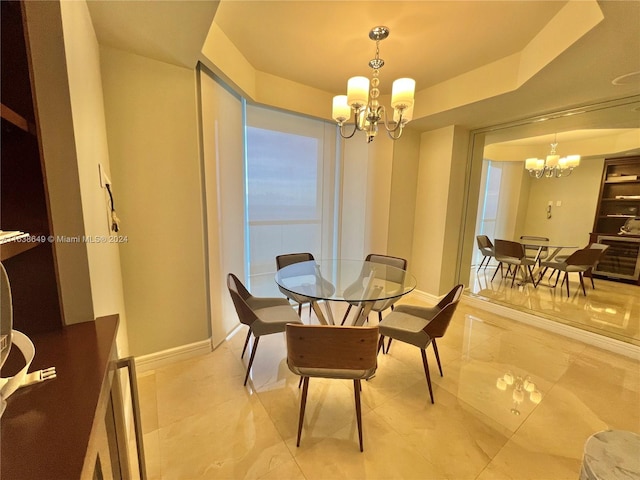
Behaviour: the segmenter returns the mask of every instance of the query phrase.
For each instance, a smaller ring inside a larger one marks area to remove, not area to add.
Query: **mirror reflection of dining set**
[[[433,307],[406,305],[395,305],[398,300],[415,289],[417,279],[407,271],[407,260],[386,255],[370,254],[364,260],[316,260],[311,253],[291,253],[277,256],[275,281],[281,293],[282,297],[257,297],[232,273],[227,274],[227,286],[240,322],[249,327],[240,358],[245,356],[252,336],[253,340],[243,384],[248,383],[260,338],[265,335],[284,332],[286,340],[286,360],[289,370],[300,377],[298,387],[302,389],[298,425],[297,446],[300,446],[310,377],[353,380],[360,451],[363,450],[361,402],[362,380],[372,380],[377,370],[378,353],[388,354],[393,340],[413,345],[420,349],[430,400],[433,405],[434,397],[426,350],[431,344],[441,377],[443,373],[436,341],[445,335],[461,297],[464,285],[456,285]],[[336,322],[330,305],[337,302],[347,307],[341,322]],[[305,324],[303,313],[309,303],[309,320]],[[377,312],[377,319],[369,322],[369,314]],[[311,310],[315,313],[317,324],[311,318]],[[356,309],[350,321],[349,315],[352,309]],[[325,313],[319,306],[324,303]]]
[[[549,284],[553,289],[557,287],[561,274],[563,274],[562,286],[566,286],[567,297],[571,297],[569,283],[571,273],[577,273],[583,295],[587,296],[584,280],[585,276],[591,279],[591,285],[595,290],[595,284],[593,278],[593,272],[608,246],[603,244],[591,243],[583,248],[552,241],[548,238],[539,236],[520,236],[519,241],[496,239],[492,242],[486,234],[476,236],[477,246],[483,257],[477,269],[486,269],[492,259],[499,262],[491,279],[492,283],[499,272],[502,279],[511,279],[511,286],[531,283],[536,289],[548,272],[550,272],[549,283],[555,278],[555,283]],[[575,250],[571,254],[561,255],[562,250]],[[521,276],[517,279],[519,272]]]

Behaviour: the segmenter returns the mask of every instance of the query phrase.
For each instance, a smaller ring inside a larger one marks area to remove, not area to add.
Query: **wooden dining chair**
[[[570,297],[569,282],[569,273],[578,273],[581,287],[584,295],[586,296],[586,290],[584,284],[584,274],[591,271],[597,264],[606,249],[600,248],[591,248],[587,247],[576,251],[570,255],[563,261],[559,262],[553,261],[545,261],[540,264],[543,268],[539,278],[542,278],[548,268],[556,269],[557,274],[556,280],[553,288],[557,286],[561,272],[564,272],[563,284],[566,283],[567,297]],[[590,278],[594,289],[593,277]],[[554,277],[552,273],[550,278]]]
[[[482,267],[486,260],[485,271],[491,260],[491,258],[495,258],[495,249],[493,244],[487,235],[477,235],[476,238],[478,248],[483,256],[480,264],[477,269],[478,272]]]
[[[465,285],[459,284],[450,290],[448,294],[434,307],[425,307],[406,305],[399,305],[394,311],[387,315],[379,325],[380,338],[377,350],[384,349],[384,338],[389,337],[390,341],[387,347],[388,354],[391,338],[418,347],[421,351],[423,365],[432,404],[434,403],[434,399],[426,352],[426,348],[431,344],[433,348],[440,374],[443,377],[442,368],[437,347],[436,340],[444,336],[459,302]]]
[[[243,358],[252,333],[255,337],[243,385],[246,385],[257,349],[259,340],[261,336],[285,331],[285,326],[290,323],[302,323],[286,298],[254,297],[234,274],[230,273],[227,276],[227,286],[239,319],[241,323],[249,327],[241,356]]]
[[[286,328],[287,354],[287,365],[292,372],[301,376],[303,383],[298,425],[297,444],[299,448],[304,419],[309,381],[310,377],[353,380],[354,392],[360,451],[363,451],[362,421],[360,396],[361,388],[361,380],[370,378],[375,372],[377,367],[376,350],[378,339],[378,327],[350,327],[289,324]]]
[[[279,270],[289,265],[301,262],[312,261],[314,260],[314,256],[310,253],[305,252],[303,253],[296,253],[284,254],[276,256],[276,268]],[[311,315],[313,299],[300,295],[294,294],[279,287],[280,291],[289,299],[298,304],[298,316],[301,316],[302,307],[304,303],[309,303],[309,315]]]
[[[398,285],[402,285],[407,267],[407,260],[403,258],[379,254],[368,254],[364,262],[376,263],[393,267],[399,269],[396,274],[391,274],[387,276],[387,281],[398,283]],[[394,304],[398,301],[399,297],[387,299],[375,302],[371,309],[373,311],[378,312],[379,321],[382,321],[382,312],[390,308],[393,310]],[[362,279],[367,277],[370,273],[366,267],[362,270],[360,279],[345,289],[344,297],[348,297],[352,291],[356,291],[363,288]],[[352,307],[359,304],[355,302],[350,302],[340,325],[344,325]]]
[[[525,249],[522,243],[507,240],[495,239],[495,258],[499,263],[492,277],[491,282],[494,279],[499,269],[503,277],[503,264],[514,267],[512,278],[511,287],[513,287],[518,270],[522,267],[523,273],[523,278],[527,278],[528,273],[534,287],[538,285],[534,278],[532,268],[536,264],[535,259],[531,259],[526,256]]]
[[[547,246],[539,246],[527,244],[527,240],[538,242],[549,242],[549,238],[541,236],[530,236],[524,235],[520,237],[520,241],[524,246],[525,250],[525,254],[527,258],[535,260],[537,263],[547,258],[549,253]]]

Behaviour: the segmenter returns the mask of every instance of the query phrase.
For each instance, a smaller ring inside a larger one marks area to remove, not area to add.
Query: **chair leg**
[[[244,380],[244,384],[246,387],[247,382],[255,355],[255,354],[257,350],[259,339],[259,337],[255,337],[255,339],[251,353],[249,362],[247,368],[246,375]]]
[[[477,269],[477,272],[481,269],[485,261],[488,257],[484,256],[483,257],[480,264]]]
[[[382,322],[382,312],[380,311],[378,312],[379,322]]]
[[[342,325],[344,325],[345,322],[352,307],[352,306],[353,305],[349,304],[342,321],[341,324]]]
[[[300,411],[299,420],[297,442],[297,447],[299,447],[300,443],[302,429],[305,411],[307,395],[309,379],[309,377],[303,377],[303,388],[300,407]]]
[[[434,399],[433,395],[431,382],[429,370],[428,363],[426,355],[426,351],[423,349],[421,349],[421,353],[423,362],[424,369],[427,381],[429,391],[431,400],[431,403],[434,404]]]
[[[433,340],[432,338],[432,343],[434,351],[441,377],[443,376],[443,372],[441,366],[440,357],[439,359],[439,354],[435,338]]]
[[[534,277],[532,268],[531,266],[527,266],[528,272],[529,270],[529,275],[533,284],[534,288],[537,288],[537,283]]]
[[[301,376],[299,380],[298,388],[300,389],[301,386],[303,382],[303,378],[305,378]]]
[[[250,328],[247,334],[243,349],[242,351],[241,358],[243,358],[248,345],[251,333],[251,329]]]
[[[567,293],[567,297],[570,297],[569,286],[569,279],[568,272],[565,272],[563,283],[564,281],[566,284]]]
[[[586,296],[586,292],[584,282],[583,276],[582,272],[578,272],[579,274],[579,278],[580,282],[583,292],[584,296]]]
[[[390,337],[388,342],[387,345],[386,351],[387,355],[389,353],[389,349],[392,341],[392,338]]]
[[[512,278],[511,288],[513,288],[515,280],[518,270],[517,266],[514,270]]]
[[[539,284],[542,279],[543,279],[545,274],[548,269],[548,267],[544,267],[539,276],[537,283]]]
[[[502,262],[500,262],[496,268],[496,269],[491,279],[491,281],[493,281],[498,271],[499,268],[502,276]]]
[[[298,305],[298,316],[301,317],[302,305],[300,302]]]
[[[358,430],[360,451],[363,452],[363,441],[362,430],[361,407],[360,393],[361,387],[361,381],[358,379],[354,379],[354,392],[355,398],[356,414]]]
[[[376,353],[377,355],[382,347],[383,354],[385,353],[384,348],[384,336],[382,335],[381,334],[378,342],[377,353]]]

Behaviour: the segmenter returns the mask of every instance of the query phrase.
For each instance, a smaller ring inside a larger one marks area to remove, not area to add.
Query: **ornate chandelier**
[[[392,120],[388,119],[384,106],[379,105],[379,71],[384,64],[384,60],[379,57],[379,43],[389,36],[389,29],[384,26],[376,26],[369,33],[369,39],[376,41],[376,49],[375,58],[369,61],[369,65],[373,70],[371,83],[367,77],[359,76],[349,78],[347,86],[347,95],[338,95],[333,98],[332,118],[338,123],[340,135],[344,138],[351,138],[357,130],[366,133],[367,143],[371,142],[378,133],[378,125],[381,120],[384,127],[391,139],[396,140],[401,136],[404,126],[411,120],[413,112],[415,85],[415,80],[408,78],[401,78],[393,81],[391,105],[394,111]],[[345,133],[345,122],[350,119],[352,109],[354,113],[354,129],[349,134]]]
[[[531,158],[525,159],[525,169],[529,172],[530,176],[537,178],[548,177],[546,178],[556,177],[556,178],[569,176],[575,167],[579,166],[581,157],[580,155],[571,155],[561,158],[556,152],[557,144],[557,133],[551,146],[550,154],[546,156],[546,159]]]

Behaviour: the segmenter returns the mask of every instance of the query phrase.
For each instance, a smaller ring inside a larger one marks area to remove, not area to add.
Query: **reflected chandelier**
[[[530,176],[537,178],[548,177],[546,178],[556,177],[556,178],[569,176],[575,167],[579,166],[581,157],[580,155],[571,155],[561,158],[556,152],[557,144],[557,133],[551,146],[550,154],[546,156],[546,159],[531,158],[525,159],[525,169],[529,172]]]
[[[344,138],[352,138],[356,131],[364,131],[368,144],[374,139],[378,131],[378,125],[381,120],[384,127],[391,139],[396,140],[401,136],[404,126],[411,120],[413,112],[415,85],[415,80],[408,78],[401,78],[393,81],[391,105],[394,111],[392,120],[388,120],[384,106],[379,105],[379,71],[384,64],[384,60],[379,57],[379,43],[389,36],[389,29],[384,26],[376,26],[369,33],[369,39],[376,41],[376,49],[375,58],[369,61],[369,65],[373,70],[371,82],[367,77],[359,76],[349,78],[347,86],[347,95],[338,95],[333,98],[332,118],[338,123],[340,135]],[[345,122],[350,119],[352,109],[354,113],[354,130],[350,133],[345,132]]]

